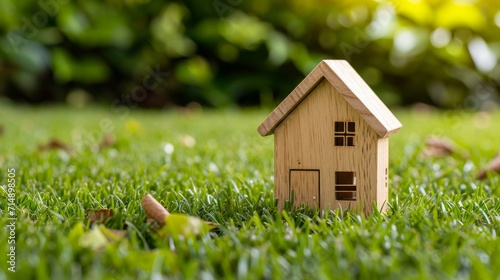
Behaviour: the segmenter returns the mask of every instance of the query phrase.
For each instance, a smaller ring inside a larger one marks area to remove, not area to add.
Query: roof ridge
[[[394,133],[402,127],[400,122],[347,61],[343,60],[322,60],[296,87],[269,115],[259,126],[258,131],[263,137],[274,133],[274,130],[300,103],[323,79],[327,79],[332,85],[361,116],[377,133],[380,137],[387,137]]]

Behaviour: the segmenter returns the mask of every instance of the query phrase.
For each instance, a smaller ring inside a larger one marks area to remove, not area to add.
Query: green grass
[[[350,278],[373,279],[499,279],[500,271],[500,199],[500,176],[491,176],[483,182],[474,179],[478,170],[498,152],[500,114],[485,116],[462,113],[458,114],[401,112],[397,114],[404,125],[403,129],[391,138],[390,179],[390,207],[386,214],[375,213],[367,217],[345,211],[331,211],[321,215],[308,209],[280,212],[276,210],[273,195],[273,137],[259,137],[255,129],[269,112],[146,112],[134,110],[126,117],[105,108],[91,109],[0,107],[0,123],[5,130],[0,139],[0,184],[7,185],[7,168],[16,169],[16,273],[8,272],[6,244],[0,255],[0,279],[203,279],[345,279]],[[145,223],[146,217],[139,200],[149,192],[171,212],[185,213],[220,224],[220,229],[200,238],[162,240],[154,236]],[[89,250],[75,242],[72,229],[81,221],[87,226],[86,209],[113,208],[116,214],[105,225],[118,230],[127,224],[127,237],[98,251]],[[430,134],[445,135],[471,154],[466,160],[459,156],[435,159],[420,158],[424,141]],[[100,122],[109,118],[107,128],[117,139],[114,146],[99,153],[91,148],[102,136]],[[37,146],[55,137],[75,147],[76,152],[71,155],[59,150],[38,153]],[[1,215],[0,227],[7,226],[7,186],[0,188]],[[9,231],[1,230],[0,237],[2,244],[7,243]],[[164,152],[166,142],[175,146],[172,155]],[[185,144],[187,134],[197,142],[192,148]]]

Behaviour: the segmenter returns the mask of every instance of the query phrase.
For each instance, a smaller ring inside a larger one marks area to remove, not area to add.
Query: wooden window
[[[356,201],[356,172],[335,172],[335,192],[336,200],[351,201]]]
[[[355,122],[335,122],[334,129],[335,134],[334,139],[334,145],[337,146],[355,146]]]

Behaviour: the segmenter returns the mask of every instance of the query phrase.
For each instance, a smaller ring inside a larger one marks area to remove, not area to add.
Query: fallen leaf
[[[111,209],[102,209],[98,210],[87,210],[87,215],[90,222],[92,224],[97,222],[104,223],[113,216],[113,210]]]
[[[487,166],[487,167],[479,171],[477,178],[481,180],[485,179],[487,177],[487,173],[489,172],[493,172],[500,173],[500,152]]]
[[[110,244],[118,241],[125,236],[126,231],[122,230],[114,230],[106,228],[104,225],[100,225],[97,227],[93,227],[90,231],[86,232],[80,237],[79,241],[79,245],[83,247],[92,249],[93,250],[98,250]]]
[[[491,123],[491,114],[488,112],[484,111],[480,111],[473,116],[473,126],[479,129],[486,129],[490,127]]]
[[[41,152],[47,151],[50,150],[55,150],[60,149],[58,150],[63,150],[70,154],[73,152],[73,149],[69,146],[61,141],[57,139],[53,138],[45,144],[43,145],[39,145],[38,147],[38,151]]]
[[[112,134],[106,134],[103,138],[98,147],[98,150],[101,151],[105,149],[106,148],[110,147],[114,145],[116,141],[115,136]]]
[[[447,156],[452,154],[455,153],[456,149],[455,150],[455,145],[451,140],[443,138],[433,137],[431,137],[426,140],[426,149],[421,153],[426,157],[438,157]]]
[[[171,236],[175,236],[180,235],[187,236],[203,234],[218,226],[217,224],[204,221],[196,217],[189,216],[184,214],[171,214],[155,199],[148,193],[140,202],[148,217],[147,223],[153,224],[153,229],[158,229],[158,225],[162,227],[159,231],[160,236],[170,235]]]
[[[108,228],[103,225],[99,225],[99,228],[100,230],[107,239],[107,240],[112,242],[117,241],[124,237],[126,235],[127,231],[125,230],[120,230],[112,229]]]
[[[195,115],[200,113],[204,110],[203,109],[202,105],[196,102],[190,102],[184,107],[179,107],[179,112],[188,115]]]
[[[196,142],[196,141],[192,136],[188,135],[185,135],[181,136],[181,141],[183,145],[189,148],[193,148],[195,146]]]
[[[156,221],[160,226],[164,226],[165,224],[165,219],[170,213],[155,199],[149,194],[148,194],[141,200],[141,204],[146,213],[148,217]]]
[[[109,242],[105,235],[104,235],[98,227],[96,227],[85,233],[80,237],[79,244],[82,247],[88,248],[93,250],[97,250],[102,248],[106,246]]]
[[[152,229],[156,231],[157,230],[161,228],[161,227],[157,221],[151,218],[147,218],[146,222],[150,227]]]
[[[435,111],[436,111],[436,107],[433,106],[425,103],[416,103],[411,106],[412,111],[414,111],[420,113],[431,113]]]
[[[202,235],[207,233],[217,226],[207,224],[206,222],[198,218],[183,214],[171,214],[165,218],[165,225],[159,232],[160,236],[168,235],[169,236],[182,236],[186,237]]]

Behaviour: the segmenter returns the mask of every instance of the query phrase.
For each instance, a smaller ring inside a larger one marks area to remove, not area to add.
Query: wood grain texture
[[[258,131],[263,137],[274,133],[276,128],[316,86],[322,79],[327,79],[333,86],[343,97],[377,133],[381,137],[387,137],[398,130],[402,126],[399,121],[346,60],[323,60],[306,77],[270,114],[260,125]]]
[[[381,171],[385,173],[387,153],[384,142],[379,150],[379,136],[369,124],[335,87],[327,79],[322,79],[312,91],[288,115],[275,129],[275,195],[278,200],[278,207],[282,210],[285,202],[290,199],[290,184],[289,171],[295,169],[320,169],[320,188],[319,193],[321,209],[349,208],[370,213],[375,202],[388,200],[383,191],[379,191],[381,187],[385,187],[385,180],[380,179]],[[335,173],[338,171],[356,172],[356,181],[357,197],[356,201],[349,201],[335,200]],[[336,121],[352,121],[356,123],[355,147],[339,147],[334,145],[334,125]],[[308,200],[301,203],[308,205]],[[301,202],[295,201],[296,206]]]
[[[389,138],[380,138],[377,142],[377,189],[377,193],[376,200],[378,208],[381,212],[385,212],[387,210],[388,202],[388,197],[389,189],[388,180],[389,176],[388,172],[389,154]]]

